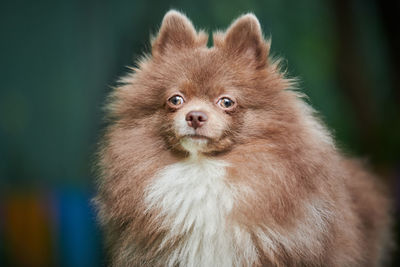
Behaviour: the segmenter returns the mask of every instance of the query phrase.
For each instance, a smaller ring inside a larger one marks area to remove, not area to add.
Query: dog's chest
[[[162,228],[168,232],[160,246],[165,246],[173,240],[180,238],[179,245],[171,249],[167,265],[172,266],[178,265],[183,266],[234,266],[238,262],[236,250],[238,246],[237,239],[242,239],[245,234],[237,226],[226,222],[234,204],[234,194],[231,187],[225,181],[227,163],[220,161],[206,159],[196,160],[190,159],[185,161],[168,166],[159,172],[147,189],[146,202],[148,209],[155,209],[160,211],[160,220],[162,220]]]

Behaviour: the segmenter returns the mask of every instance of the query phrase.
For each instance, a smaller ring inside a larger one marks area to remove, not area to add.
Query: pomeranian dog
[[[109,124],[103,137],[98,155],[98,193],[95,199],[101,223],[106,235],[112,266],[381,266],[389,234],[389,222],[388,201],[372,175],[357,161],[344,157],[336,147],[329,133],[296,91],[293,79],[288,79],[279,67],[279,61],[269,58],[270,42],[264,39],[257,18],[251,14],[242,15],[224,32],[213,33],[213,47],[207,47],[208,36],[202,31],[196,31],[189,19],[178,11],[169,11],[165,16],[158,34],[152,41],[151,55],[144,57],[133,70],[111,94],[107,108]]]

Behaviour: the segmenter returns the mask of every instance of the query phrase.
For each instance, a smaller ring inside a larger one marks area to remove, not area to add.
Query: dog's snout
[[[204,112],[200,111],[190,111],[186,116],[186,120],[189,126],[194,128],[195,129],[200,127],[204,125],[208,118],[206,114]]]

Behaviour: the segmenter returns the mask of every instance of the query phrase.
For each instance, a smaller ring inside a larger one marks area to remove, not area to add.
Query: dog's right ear
[[[162,55],[171,50],[179,50],[185,48],[193,48],[200,45],[204,43],[204,34],[200,33],[198,36],[194,27],[190,20],[183,14],[174,10],[170,10],[172,11],[167,12],[163,19],[159,32],[157,36],[152,43],[152,53],[153,57],[157,57]],[[207,41],[205,39],[205,44]]]

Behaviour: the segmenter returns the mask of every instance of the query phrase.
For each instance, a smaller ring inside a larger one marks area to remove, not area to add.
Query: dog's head
[[[213,47],[207,48],[207,35],[202,31],[197,32],[188,18],[179,12],[170,11],[165,16],[158,34],[152,41],[152,56],[140,62],[135,74],[124,80],[127,84],[124,94],[126,109],[125,117],[138,120],[147,121],[147,126],[162,136],[170,149],[193,152],[216,153],[228,150],[237,143],[265,136],[267,122],[276,117],[279,104],[277,98],[278,93],[291,85],[280,73],[276,62],[271,62],[268,58],[270,43],[263,38],[259,22],[253,14],[245,14],[232,23],[226,32],[218,32],[213,35]]]

